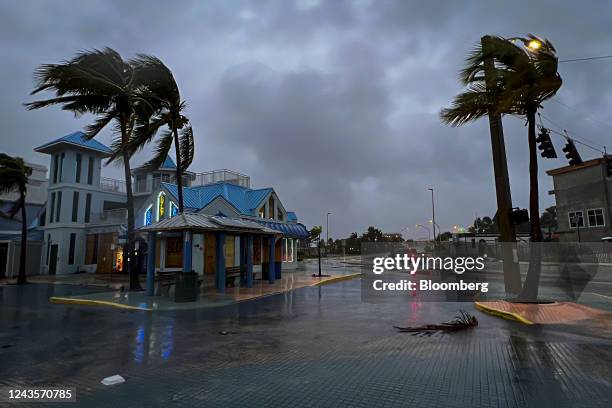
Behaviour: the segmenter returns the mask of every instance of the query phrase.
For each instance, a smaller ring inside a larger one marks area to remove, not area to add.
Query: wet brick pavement
[[[0,386],[64,385],[77,387],[77,403],[65,406],[108,407],[255,407],[278,406],[305,407],[401,407],[413,406],[476,407],[609,407],[612,400],[612,340],[609,333],[563,325],[527,326],[482,314],[469,303],[434,303],[408,297],[381,304],[361,303],[359,279],[320,287],[304,288],[254,301],[213,309],[148,313],[48,304],[45,299],[87,289],[58,285],[32,284],[23,289],[12,286],[0,287],[0,347],[0,371]],[[460,308],[476,314],[481,324],[476,329],[453,334],[418,336],[396,333],[391,324],[410,325],[451,319]],[[110,387],[101,386],[100,379],[113,374],[122,374],[128,382]]]

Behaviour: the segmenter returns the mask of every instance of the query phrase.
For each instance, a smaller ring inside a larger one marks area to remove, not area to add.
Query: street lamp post
[[[502,254],[504,274],[504,281],[506,293],[519,293],[521,289],[521,280],[518,264],[514,257],[514,252],[516,248],[516,233],[514,225],[510,222],[510,214],[512,205],[504,138],[501,115],[494,106],[490,106],[488,113],[496,192],[497,205],[498,209],[497,213],[500,233],[500,241],[507,243],[502,245]],[[488,91],[495,91],[496,77],[495,62],[492,57],[488,57],[484,62],[485,83]],[[483,54],[488,56],[492,36],[482,36],[481,41]]]
[[[328,245],[329,241],[329,215],[333,214],[331,212],[327,212],[326,219],[326,245]]]
[[[433,235],[434,241],[434,245],[435,247],[436,237],[436,231],[435,212],[434,193],[434,189],[432,188],[428,188],[429,191],[431,191],[432,214],[432,215]]]

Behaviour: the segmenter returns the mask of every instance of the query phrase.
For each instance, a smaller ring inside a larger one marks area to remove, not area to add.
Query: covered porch
[[[147,295],[152,296],[159,293],[163,280],[170,281],[179,274],[184,273],[198,274],[198,285],[213,287],[219,293],[224,293],[227,286],[253,288],[255,278],[265,280],[271,284],[282,278],[282,257],[281,253],[282,233],[259,223],[248,220],[191,213],[184,213],[141,228],[141,232],[146,233],[147,239],[146,261],[147,277]]]

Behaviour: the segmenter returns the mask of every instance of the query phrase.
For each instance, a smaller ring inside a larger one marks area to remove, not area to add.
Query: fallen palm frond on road
[[[471,315],[468,313],[461,310],[459,315],[455,317],[455,319],[451,321],[438,324],[430,324],[421,326],[409,327],[392,326],[401,333],[411,333],[415,335],[421,334],[430,335],[440,332],[453,332],[478,326],[478,321],[476,317]]]

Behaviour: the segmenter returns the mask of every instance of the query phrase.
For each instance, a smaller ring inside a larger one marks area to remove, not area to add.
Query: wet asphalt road
[[[195,406],[209,407],[318,406],[394,407],[419,406],[472,407],[542,407],[609,406],[612,399],[612,340],[607,335],[566,326],[531,327],[503,320],[476,312],[470,303],[425,302],[407,296],[382,304],[362,303],[359,279],[318,287],[310,287],[253,301],[215,309],[150,313],[48,304],[48,297],[88,290],[72,286],[30,284],[24,288],[0,285],[0,386],[76,386],[78,401],[64,406],[110,407]],[[474,330],[428,337],[395,333],[392,324],[411,325],[449,320],[462,308],[476,315],[481,324]],[[128,382],[108,388],[100,384],[101,378],[120,373]]]

